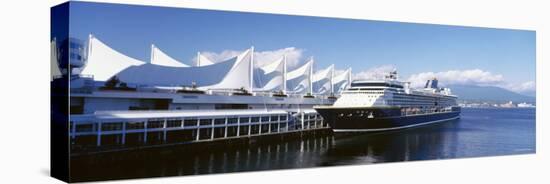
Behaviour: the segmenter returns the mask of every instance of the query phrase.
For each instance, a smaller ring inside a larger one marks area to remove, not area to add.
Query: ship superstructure
[[[342,92],[342,94],[334,104],[329,106],[317,106],[316,109],[330,125],[335,132],[379,131],[401,129],[427,124],[445,121],[459,118],[460,109],[456,102],[457,96],[451,94],[450,88],[439,88],[437,79],[432,79],[427,81],[424,88],[416,89],[411,88],[409,82],[402,82],[398,80],[397,71],[392,71],[382,80],[363,80],[353,81],[350,88]]]

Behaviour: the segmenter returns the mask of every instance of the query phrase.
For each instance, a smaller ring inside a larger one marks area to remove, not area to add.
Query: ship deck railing
[[[453,112],[452,109],[453,108],[444,108],[436,110],[432,109],[423,110],[413,111],[403,111],[401,112],[403,116],[410,116],[425,115],[436,114],[440,113],[444,113]]]

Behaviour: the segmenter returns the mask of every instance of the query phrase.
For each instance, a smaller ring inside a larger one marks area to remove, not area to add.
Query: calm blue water
[[[76,179],[89,180],[163,176],[205,174],[295,168],[302,168],[324,166],[366,164],[402,161],[443,159],[535,153],[535,109],[463,109],[460,119],[439,124],[398,131],[372,134],[334,135],[327,135],[282,142],[278,141],[212,150],[203,150],[198,153],[189,154],[186,150],[173,151],[170,147],[163,151],[141,155],[134,155],[121,157],[111,157],[91,158],[75,162],[85,167],[74,167],[73,172]]]
[[[439,159],[507,155],[516,154],[535,153],[536,148],[535,131],[535,109],[463,109],[460,119],[437,125],[386,133],[370,135],[351,136],[346,138],[336,139],[333,146],[327,149],[324,159],[328,159],[327,164],[334,165],[365,163],[390,162],[398,161]]]

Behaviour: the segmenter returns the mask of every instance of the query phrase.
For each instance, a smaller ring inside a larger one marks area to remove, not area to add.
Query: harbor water
[[[463,108],[460,119],[442,123],[415,128],[389,132],[362,134],[319,134],[282,140],[265,140],[244,144],[226,144],[216,147],[207,147],[199,149],[191,149],[187,147],[165,147],[160,149],[136,151],[117,154],[106,154],[74,157],[71,161],[72,176],[75,181],[81,181],[166,176],[192,175],[280,169],[307,168],[325,166],[350,165],[410,161],[509,155],[535,153],[536,149],[535,128],[535,109],[481,109]]]

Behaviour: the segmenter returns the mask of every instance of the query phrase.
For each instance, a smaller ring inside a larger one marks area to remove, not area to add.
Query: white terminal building
[[[314,71],[314,61],[311,57],[302,65],[288,72],[285,54],[275,61],[261,61],[269,64],[257,67],[253,47],[230,59],[220,62],[214,62],[198,52],[195,66],[187,65],[171,57],[155,45],[151,45],[151,54],[150,61],[142,61],[120,53],[91,34],[88,41],[83,43],[80,47],[71,45],[71,60],[83,60],[81,66],[69,68],[60,67],[57,42],[53,39],[51,64],[52,76],[52,88],[55,88],[56,81],[64,78],[69,80],[70,98],[70,135],[73,149],[84,149],[109,145],[118,148],[126,148],[137,145],[153,145],[169,143],[188,143],[237,138],[329,128],[312,107],[316,105],[332,105],[339,94],[351,84],[351,68],[342,73],[336,74],[334,64],[323,70]]]

